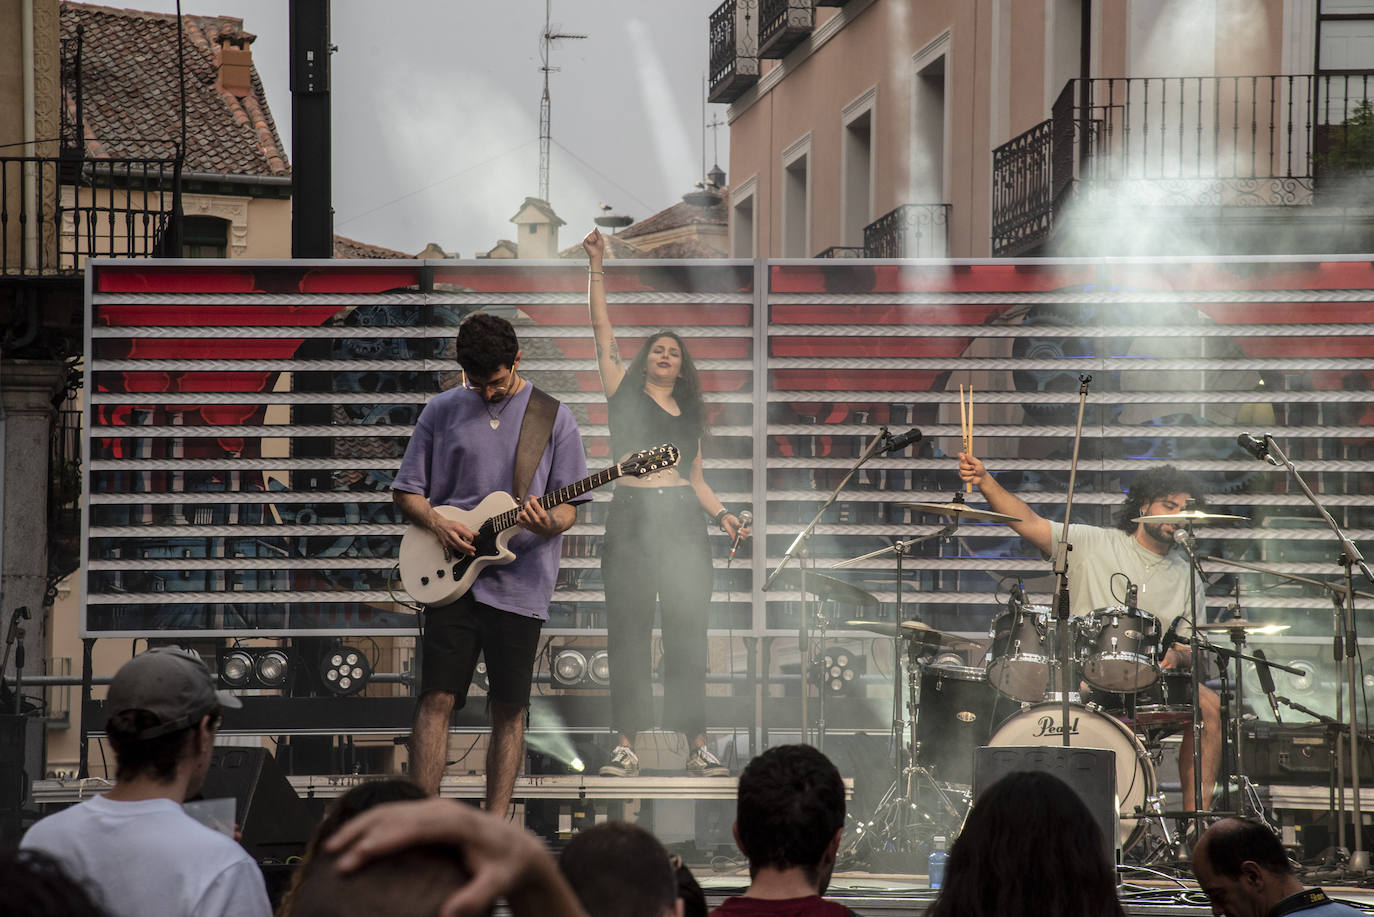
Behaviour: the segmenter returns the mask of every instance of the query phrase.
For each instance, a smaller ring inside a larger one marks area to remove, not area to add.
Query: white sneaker
[[[600,768],[599,772],[601,776],[632,777],[637,776],[640,768],[638,757],[629,745],[617,745],[612,753],[610,762]]]
[[[686,767],[689,776],[716,777],[729,777],[729,771],[715,755],[704,746],[700,746],[693,749],[687,760]]]

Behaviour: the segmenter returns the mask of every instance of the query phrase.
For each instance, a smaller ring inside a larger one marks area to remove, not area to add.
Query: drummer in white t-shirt
[[[1175,525],[1129,521],[1140,516],[1173,514],[1184,511],[1200,489],[1195,479],[1170,465],[1161,465],[1137,476],[1120,510],[1116,529],[1072,523],[1069,527],[1069,541],[1073,548],[1067,563],[1072,616],[1083,617],[1094,610],[1121,604],[1128,584],[1137,588],[1136,604],[1159,619],[1161,632],[1188,609],[1190,564],[1185,556],[1173,550]],[[1048,556],[1061,536],[1062,524],[1042,518],[1023,501],[1001,486],[976,457],[960,452],[960,479],[977,486],[993,511],[1018,518],[1008,525]],[[1200,685],[1198,698],[1203,724],[1201,759],[1201,809],[1209,811],[1220,767],[1222,740],[1219,698],[1213,690]],[[1184,810],[1193,809],[1193,741],[1191,729],[1185,729],[1179,758]],[[1181,644],[1170,647],[1161,662],[1164,669],[1186,667],[1190,662],[1188,646]],[[1203,590],[1200,580],[1195,591],[1201,615]]]

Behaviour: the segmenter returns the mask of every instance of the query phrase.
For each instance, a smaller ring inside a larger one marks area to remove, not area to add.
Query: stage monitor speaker
[[[1104,852],[1111,863],[1119,863],[1119,815],[1116,794],[1116,756],[1113,750],[1049,745],[1045,746],[987,746],[976,749],[973,789],[975,805],[986,789],[1009,773],[1020,771],[1045,772],[1061,779],[1076,792],[1098,824],[1104,839]]]
[[[41,778],[44,755],[43,749],[45,721],[40,717],[8,714],[0,715],[0,847],[13,847],[19,844],[24,810],[30,799],[31,781]]]
[[[233,797],[236,801],[236,817],[244,847],[258,861],[283,861],[288,857],[301,855],[314,827],[314,818],[264,747],[217,746],[213,749],[211,764],[199,797],[207,799]]]

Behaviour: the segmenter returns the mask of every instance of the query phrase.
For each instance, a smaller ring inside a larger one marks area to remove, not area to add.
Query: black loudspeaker
[[[1110,862],[1117,863],[1119,842],[1118,805],[1116,798],[1116,754],[1111,749],[1052,746],[987,746],[976,750],[973,788],[975,804],[984,791],[1007,774],[1019,771],[1046,772],[1061,779],[1076,792],[1098,824],[1104,840],[1104,852]]]
[[[233,797],[236,801],[236,821],[241,832],[243,845],[254,858],[263,861],[283,861],[288,857],[301,855],[314,829],[314,819],[265,748],[218,746],[213,749],[211,764],[199,797],[206,799]]]
[[[0,848],[17,846],[20,839],[23,813],[30,800],[31,781],[42,777],[44,729],[45,721],[39,717],[5,714],[0,716]]]

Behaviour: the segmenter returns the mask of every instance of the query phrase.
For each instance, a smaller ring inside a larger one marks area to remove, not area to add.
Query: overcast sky
[[[546,0],[332,0],[331,41],[339,48],[332,61],[333,191],[336,233],[414,254],[431,241],[466,258],[516,234],[511,218],[526,196],[538,195],[540,59]],[[676,203],[702,175],[702,82],[708,59],[708,16],[720,0],[553,0],[553,31],[589,36],[554,44],[550,90],[552,102],[551,204],[567,223],[558,239],[562,248],[578,242],[603,202],[638,220]],[[256,37],[252,55],[288,153],[291,141],[287,0],[182,0],[185,13],[237,16]],[[728,129],[706,134],[706,167],[716,157],[728,170]],[[130,0],[122,6],[174,12],[175,0]],[[725,106],[707,105],[705,120],[725,120]]]

